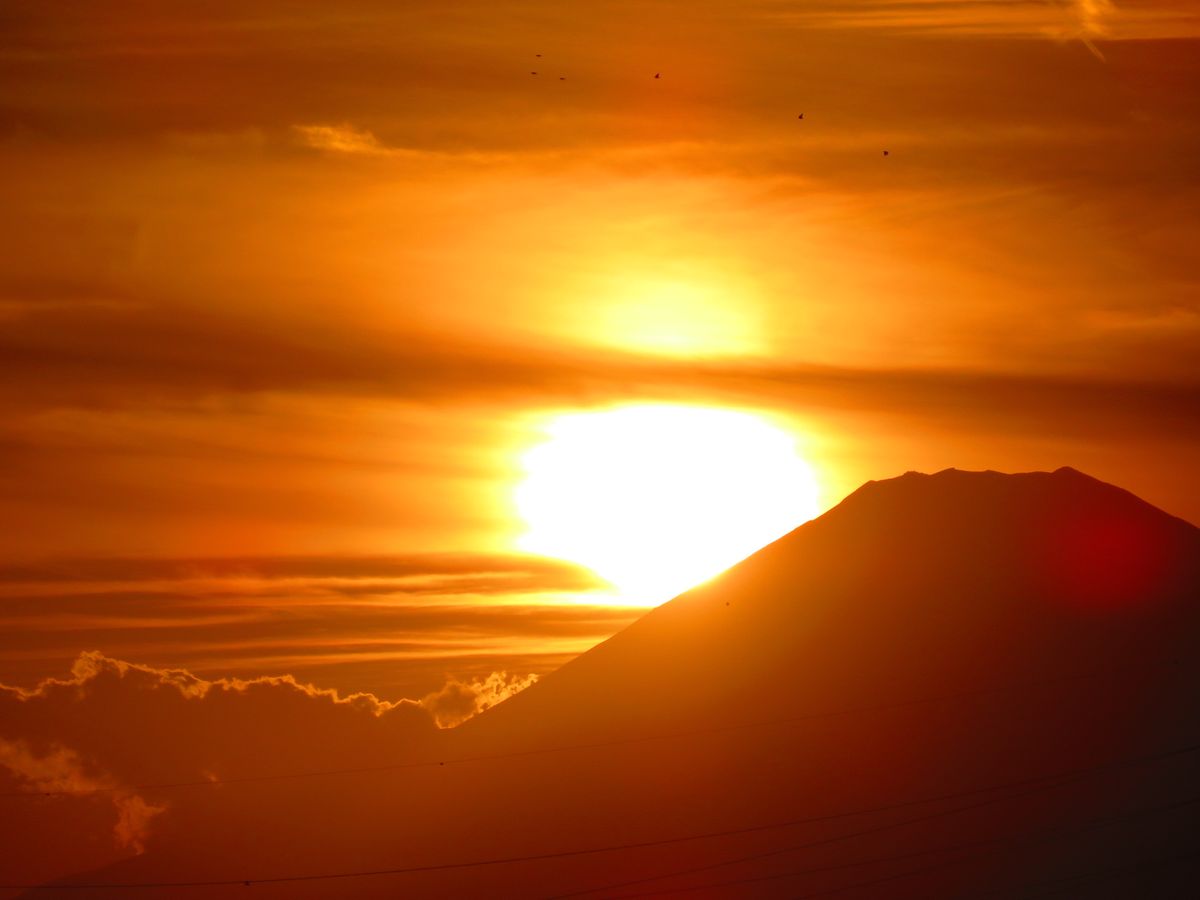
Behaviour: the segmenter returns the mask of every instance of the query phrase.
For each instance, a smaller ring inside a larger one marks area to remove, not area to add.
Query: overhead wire
[[[1015,889],[1022,891],[1061,884],[1065,882],[1077,883],[1084,880],[1105,879],[1142,870],[1151,866],[1170,865],[1192,859],[1200,858],[1200,850],[1167,857],[1140,861],[1122,866],[1093,870],[1064,878],[1023,885]],[[939,864],[814,891],[790,895],[791,900],[811,900],[818,897],[830,896],[861,888],[869,887],[936,872],[945,867]],[[972,900],[976,898],[1001,896],[1010,897],[1012,888],[974,895],[962,900]],[[1067,890],[1076,890],[1073,885]]]
[[[643,841],[614,844],[571,850],[498,857],[479,860],[412,866],[293,875],[148,882],[90,882],[47,884],[0,884],[0,889],[23,890],[53,889],[60,890],[139,889],[230,886],[240,885],[295,883],[468,869],[565,858],[682,843],[711,838],[725,837],[832,820],[1047,782],[1054,788],[1056,782],[1145,763],[1159,762],[1200,751],[1200,743],[1149,755],[1123,758],[1102,764],[935,796],[854,810],[778,822]],[[993,802],[1017,797],[999,797],[969,806],[929,814],[907,822],[895,823],[883,827],[899,827],[919,821],[951,815]],[[842,835],[837,839],[848,839],[881,830],[880,825],[857,834]],[[606,888],[596,888],[581,893],[593,893]]]
[[[672,888],[661,887],[649,892],[614,894],[610,900],[632,900],[636,898],[665,896],[718,888],[799,877],[806,875],[897,861],[944,853],[952,853],[1000,844],[1049,843],[1044,839],[1049,835],[1055,839],[1076,837],[1088,831],[1148,815],[1175,811],[1200,804],[1200,795],[1169,803],[1127,811],[1118,815],[1098,817],[1075,825],[1042,830],[1034,835],[1025,834],[994,837],[889,855],[811,867],[803,869]],[[728,861],[722,865],[733,865],[762,858],[756,855]],[[661,875],[653,880],[683,878],[685,874]],[[798,848],[788,847],[778,853],[791,852]],[[694,874],[698,870],[688,870],[686,874]]]
[[[542,900],[563,900],[690,875],[697,874],[748,862],[753,862],[802,850],[827,845],[944,817],[1043,792],[1097,772],[1137,765],[1151,760],[1142,759],[1054,776],[1040,780],[1039,785],[1015,794],[1005,794],[948,810],[943,810],[844,834],[807,841],[803,843],[690,867],[656,875],[639,877],[546,897]],[[1153,760],[1157,762],[1180,755],[1174,752]],[[1193,750],[1200,750],[1199,744]]]

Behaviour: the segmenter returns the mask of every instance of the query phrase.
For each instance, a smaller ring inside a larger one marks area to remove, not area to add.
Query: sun
[[[695,406],[658,404],[627,406],[602,411],[560,415],[543,426],[546,439],[521,457],[524,478],[515,490],[515,506],[527,529],[518,542],[524,551],[568,560],[587,566],[615,585],[624,603],[655,605],[713,576],[817,514],[818,490],[812,469],[799,455],[794,436],[763,416],[747,412]]]

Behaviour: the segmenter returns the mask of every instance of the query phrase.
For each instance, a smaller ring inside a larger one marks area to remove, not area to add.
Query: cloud
[[[7,804],[18,804],[28,828],[21,838],[29,858],[14,863],[5,874],[11,878],[18,867],[35,879],[152,850],[202,821],[216,828],[230,816],[251,818],[265,791],[278,803],[306,805],[317,797],[336,806],[350,777],[386,777],[380,772],[402,774],[407,763],[427,763],[442,756],[446,729],[502,701],[537,680],[498,672],[450,681],[421,701],[388,701],[366,692],[344,694],[299,681],[291,675],[253,678],[202,678],[185,669],[155,668],[89,652],[79,655],[68,677],[46,679],[29,689],[0,685],[0,793]],[[95,841],[100,828],[109,834],[107,860]],[[325,772],[321,777],[288,778]],[[404,790],[402,777],[393,786]]]
[[[1088,340],[1080,345],[1092,358],[1067,355],[1091,372],[1085,375],[1012,375],[1002,371],[838,366],[799,363],[780,360],[680,361],[605,350],[474,342],[416,333],[390,337],[387,347],[369,333],[346,334],[318,344],[279,330],[254,333],[234,322],[207,315],[94,316],[83,315],[5,329],[0,345],[4,360],[0,368],[16,388],[5,398],[14,406],[55,407],[64,404],[97,408],[194,402],[214,393],[248,396],[284,393],[358,397],[454,400],[466,403],[537,404],[570,400],[593,402],[714,389],[762,396],[807,385],[823,390],[841,385],[868,407],[881,389],[892,403],[905,388],[941,383],[953,388],[1007,391],[1012,384],[1037,383],[1054,392],[1056,384],[1120,400],[1109,392],[1119,373],[1106,374],[1105,343]],[[1173,394],[1190,380],[1170,377],[1182,371],[1170,346],[1152,358],[1141,358],[1142,377],[1121,390],[1138,395]],[[1052,347],[1027,346],[1025,351],[1039,359],[1062,355],[1060,337]],[[1194,335],[1169,333],[1162,340],[1179,342],[1178,355],[1193,352]],[[1147,367],[1166,360],[1166,371],[1160,375]]]
[[[111,802],[116,813],[113,834],[117,847],[133,850],[137,854],[144,853],[151,820],[166,810],[166,804],[151,804],[135,791],[121,786],[110,776],[87,773],[77,753],[62,746],[52,744],[45,753],[38,754],[25,741],[0,739],[0,767],[6,768],[24,786],[33,791],[49,794],[97,792],[97,800]]]
[[[605,584],[587,570],[554,560],[515,554],[431,554],[206,558],[82,558],[0,564],[0,648],[6,679],[30,685],[70,664],[82,647],[102,648],[109,657],[154,661],[155,665],[246,678],[285,671],[335,689],[367,691],[381,697],[421,697],[443,684],[442,673],[452,671],[465,680],[487,677],[495,666],[523,672],[546,672],[612,634],[638,615],[638,610],[608,605]]]
[[[0,583],[142,582],[149,581],[279,580],[283,579],[328,580],[338,583],[374,579],[389,579],[388,585],[398,592],[411,582],[422,593],[444,592],[466,579],[473,589],[488,593],[587,590],[603,583],[586,569],[563,561],[522,554],[484,553],[428,553],[400,555],[307,555],[211,558],[118,558],[110,557],[61,559],[35,564],[0,563]]]
[[[311,728],[331,728],[357,740],[365,758],[384,758],[408,740],[428,735],[433,726],[428,714],[413,700],[386,701],[367,693],[342,694],[300,682],[290,675],[242,679],[233,678],[203,679],[184,669],[156,668],[111,658],[97,652],[84,652],[76,659],[69,678],[48,678],[31,688],[0,686],[0,734],[10,741],[21,740],[33,746],[56,746],[87,759],[119,784],[146,782],[165,775],[178,779],[206,771],[222,776],[248,774],[256,759],[246,754],[249,747],[287,749],[282,757],[308,756],[313,763],[326,756],[341,757],[334,749],[304,737]]]
[[[7,834],[6,879],[37,882],[70,872],[97,868],[148,851],[145,859],[198,829],[215,837],[258,821],[264,807],[285,818],[310,816],[313,808],[337,811],[346,805],[345,797],[382,778],[400,801],[417,787],[406,778],[405,765],[439,759],[445,752],[446,727],[503,700],[534,680],[501,674],[457,679],[426,701],[388,701],[366,692],[342,693],[299,681],[291,675],[253,678],[203,678],[185,669],[148,667],[89,651],[79,655],[67,677],[48,678],[29,688],[0,685],[0,795],[22,826],[19,834]]]
[[[511,676],[505,672],[493,672],[485,678],[466,682],[451,678],[441,690],[429,694],[420,701],[422,706],[430,712],[438,726],[442,728],[451,728],[520,692],[537,681],[537,674],[532,674],[525,677]]]
[[[1108,21],[1115,12],[1116,7],[1112,0],[1074,0],[1071,5],[1079,21],[1081,30],[1088,35],[1102,35],[1108,31]]]
[[[767,16],[799,24],[853,30],[884,30],[915,35],[986,36],[990,37],[1080,39],[1096,54],[1093,38],[1133,39],[1195,34],[1195,22],[1182,4],[1173,0],[1159,0],[1138,4],[1136,9],[1121,9],[1111,0],[915,0],[899,3],[888,0],[855,0],[851,2],[812,2],[801,5],[785,4],[768,5]],[[1123,25],[1120,30],[1113,27],[1119,18]]]
[[[1109,0],[1071,0],[1069,7],[1075,21],[1075,27],[1067,29],[1055,36],[1079,39],[1098,60],[1105,61],[1105,57],[1095,44],[1093,39],[1105,36],[1109,33],[1109,23],[1116,10],[1115,4]]]
[[[111,830],[117,847],[142,853],[153,836],[152,825],[171,809],[164,797],[152,797],[146,783],[191,781],[354,765],[379,765],[394,761],[433,733],[433,724],[426,710],[411,701],[388,702],[363,693],[346,695],[300,683],[290,676],[249,679],[202,679],[186,671],[137,665],[92,652],[79,655],[68,679],[47,679],[31,689],[0,686],[0,768],[12,790],[48,793],[64,829],[76,819],[83,829],[91,820],[63,812],[63,803],[75,809],[110,802],[117,815]],[[13,802],[40,803],[36,797]]]
[[[31,688],[0,685],[0,736],[5,740],[2,764],[40,791],[128,790],[121,785],[156,780],[156,775],[179,781],[202,774],[220,779],[251,775],[265,750],[291,761],[294,770],[342,763],[357,753],[359,763],[394,761],[395,755],[434,735],[432,714],[459,722],[498,703],[532,684],[537,678],[496,673],[466,682],[455,679],[423,700],[384,700],[368,692],[342,693],[298,681],[293,675],[205,679],[184,669],[147,667],[91,651],[78,655],[68,678],[47,678]],[[324,728],[353,743],[353,750],[319,740]]]
[[[358,155],[387,155],[392,152],[380,142],[378,138],[369,131],[356,128],[348,124],[338,125],[296,125],[292,127],[299,136],[302,143],[313,148],[331,152]]]

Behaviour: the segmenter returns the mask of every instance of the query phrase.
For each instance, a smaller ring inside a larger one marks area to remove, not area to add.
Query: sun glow
[[[794,437],[762,416],[738,411],[678,405],[641,405],[559,416],[543,427],[547,440],[523,454],[525,477],[514,493],[517,510],[528,528],[518,543],[523,550],[584,564],[614,584],[625,602],[654,605],[708,579],[816,514],[818,489],[811,468],[798,454]]]
[[[748,305],[730,299],[745,293],[726,286],[715,276],[710,278],[668,279],[631,279],[619,288],[600,310],[589,316],[588,328],[593,333],[611,336],[613,344],[623,349],[667,355],[752,355],[763,350],[757,319],[748,310]]]

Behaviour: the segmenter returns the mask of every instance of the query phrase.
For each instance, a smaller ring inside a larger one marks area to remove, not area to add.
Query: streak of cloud
[[[585,569],[560,560],[514,554],[433,553],[386,556],[284,556],[213,558],[108,558],[58,559],[38,564],[0,564],[0,583],[46,583],[57,584],[81,582],[120,583],[186,579],[198,581],[233,580],[325,579],[351,582],[367,579],[394,579],[390,584],[400,591],[410,578],[431,592],[442,592],[462,578],[470,578],[474,589],[498,593],[515,592],[587,590],[603,583]],[[485,577],[493,580],[486,585],[481,582]]]
[[[130,849],[136,854],[144,854],[151,821],[167,809],[167,804],[151,804],[132,789],[122,787],[115,779],[104,775],[88,773],[77,752],[53,743],[46,752],[40,754],[24,741],[0,738],[0,765],[31,791],[49,794],[99,792],[99,801],[111,803],[116,814],[113,835],[117,848]]]
[[[1112,0],[1074,0],[1070,4],[1070,8],[1077,22],[1077,31],[1075,35],[1099,61],[1106,62],[1106,58],[1095,44],[1095,39],[1103,37],[1109,33],[1109,21],[1116,11],[1116,7]]]
[[[364,557],[360,555],[215,558],[82,558],[0,564],[1,624],[0,653],[6,660],[0,679],[39,680],[76,656],[80,645],[102,647],[114,655],[217,673],[235,673],[245,678],[285,670],[347,690],[368,688],[381,695],[422,696],[443,685],[439,671],[456,671],[464,683],[491,676],[478,670],[488,662],[536,673],[550,670],[566,658],[606,638],[637,615],[637,611],[606,605],[607,585],[589,571],[560,561],[520,555],[434,553]]]
[[[797,3],[788,1],[761,5],[760,9],[773,19],[810,27],[866,31],[878,30],[917,36],[1001,37],[1015,39],[1079,39],[1096,52],[1091,40],[1102,37],[1118,40],[1150,39],[1183,34],[1194,35],[1197,22],[1183,3],[1165,0],[1119,6],[1111,0],[916,0],[900,4],[886,0],[853,0],[843,3],[821,1]]]
[[[305,145],[320,150],[355,155],[382,156],[393,152],[383,145],[375,135],[364,129],[357,129],[347,123],[338,125],[297,125],[293,127]]]

